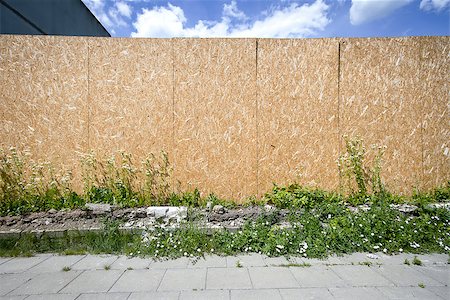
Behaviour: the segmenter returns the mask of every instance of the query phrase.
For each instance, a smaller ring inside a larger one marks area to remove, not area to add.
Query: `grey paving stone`
[[[173,291],[174,292],[152,292],[132,293],[130,296],[127,300],[150,300],[148,299],[157,300],[178,300],[180,292],[176,291],[177,292]]]
[[[126,256],[119,256],[119,258],[111,265],[111,269],[116,269],[123,270],[128,269],[130,268],[135,270],[140,269],[144,269],[148,268],[151,262],[151,259],[146,258],[134,257],[131,258]]]
[[[157,291],[172,291],[200,289],[205,289],[206,273],[206,269],[194,268],[192,269],[168,269],[165,274],[161,283]]]
[[[340,277],[353,286],[393,286],[394,284],[378,273],[374,269],[378,267],[372,267],[357,265],[343,265],[339,266],[331,266],[330,268]]]
[[[445,254],[441,254],[436,253],[432,254],[427,254],[417,255],[417,256],[422,262],[425,266],[440,265],[447,265],[448,263],[449,255]]]
[[[266,266],[266,264],[263,259],[262,255],[253,253],[254,254],[245,255],[229,256],[225,259],[227,259],[227,267],[236,267],[238,260],[242,266],[245,267],[253,267]]]
[[[365,300],[376,300],[389,299],[376,288],[372,287],[344,287],[342,288],[330,288],[329,291],[333,295],[334,299],[351,300],[353,299],[358,300],[364,299]]]
[[[416,267],[412,267],[416,270],[430,277],[443,284],[443,285],[447,285],[450,286],[450,266],[448,265],[434,265],[432,266]]]
[[[212,300],[210,299],[219,300],[229,300],[230,298],[229,293],[230,293],[227,289],[227,291],[216,290],[218,291],[209,290],[206,290],[202,291],[182,291],[180,295],[179,300]]]
[[[415,255],[413,254],[408,253],[404,253],[393,255],[387,255],[383,253],[376,253],[376,255],[380,257],[377,261],[378,262],[384,265],[404,265],[405,259],[406,259],[410,262],[411,262]]]
[[[231,290],[230,295],[231,300],[282,300],[281,294],[280,294],[279,290],[275,289],[266,289],[264,290]]]
[[[81,294],[78,298],[75,299],[80,300],[103,300],[101,299],[108,300],[127,300],[130,295],[130,293],[83,293],[85,294]]]
[[[0,265],[12,259],[13,258],[7,257],[0,257]]]
[[[35,275],[31,274],[26,274],[22,273],[20,274],[1,274],[0,277],[0,296],[6,295],[7,294],[21,285],[32,278]]]
[[[280,289],[279,291],[283,299],[284,300],[312,299],[319,300],[329,300],[334,299],[330,292],[329,292],[327,288],[302,288],[298,289]]]
[[[25,299],[29,300],[73,300],[75,299],[80,295],[76,294],[42,294],[40,295],[31,295]]]
[[[277,266],[286,265],[294,263],[298,263],[297,262],[294,258],[288,259],[285,257],[269,257],[263,256],[263,260],[266,266]]]
[[[281,267],[254,267],[252,268],[248,268],[252,284],[255,289],[264,288],[293,288],[300,287],[299,285],[290,271],[289,268]]]
[[[227,267],[227,264],[226,257],[214,255],[209,255],[202,258],[200,258],[196,260],[189,259],[188,268],[195,268],[216,267]]]
[[[414,299],[441,300],[441,298],[432,292],[424,288],[416,287],[381,287],[383,288],[378,288],[382,293],[390,299]]]
[[[44,294],[52,294],[56,293],[63,288],[70,282],[80,274],[80,272],[72,272],[44,273],[40,274],[36,276],[22,285],[18,288],[11,292],[10,294],[15,295],[21,295]]]
[[[342,263],[345,264],[357,264],[361,262],[369,262],[373,264],[380,263],[381,263],[381,259],[372,259],[368,257],[367,256],[368,253],[363,253],[357,252],[355,253],[349,254],[345,254],[341,257],[339,258]]]
[[[155,261],[151,262],[149,268],[153,269],[160,268],[158,269],[178,268],[186,268],[190,260],[186,257],[182,257],[180,258],[167,260]]]
[[[117,256],[109,255],[88,255],[82,259],[72,266],[73,271],[74,270],[100,270],[105,268],[105,266],[110,266],[116,261],[118,257]]]
[[[450,299],[450,286],[429,286],[431,287],[426,287],[427,290],[429,290],[435,294],[439,296],[443,299]]]
[[[63,289],[62,288],[61,293],[88,293],[107,292],[113,285],[122,274],[124,272],[117,270],[90,270],[84,272],[71,282]]]
[[[23,272],[40,263],[46,260],[49,257],[43,256],[36,256],[34,257],[26,257],[14,258],[0,265],[0,273],[19,273]]]
[[[443,284],[409,266],[405,265],[384,265],[373,269],[380,274],[387,278],[398,286],[416,286],[420,283],[427,285],[438,286]]]
[[[129,270],[125,272],[113,286],[110,290],[110,292],[133,292],[156,291],[164,275],[165,271],[161,269],[149,270],[145,269],[143,270]]]
[[[206,289],[251,289],[252,285],[247,268],[209,268],[207,271]]]
[[[47,259],[41,263],[27,270],[27,272],[36,273],[57,272],[61,271],[65,266],[70,267],[85,257],[84,255],[75,255],[73,256],[51,256]]]
[[[17,295],[13,296],[2,296],[1,295],[0,300],[21,300],[26,298],[28,296],[22,295],[23,296]]]
[[[317,265],[315,266],[307,267],[299,268],[301,267],[294,268],[290,268],[290,270],[294,276],[301,287],[343,287],[349,285],[343,280],[334,272],[329,267],[322,265]]]

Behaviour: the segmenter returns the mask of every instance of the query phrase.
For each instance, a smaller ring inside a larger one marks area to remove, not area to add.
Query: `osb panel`
[[[82,38],[39,36],[12,36],[2,35],[0,39],[0,115],[1,147],[8,148],[13,145],[19,149],[31,151],[34,159],[50,160],[57,166],[63,164],[67,169],[78,165],[79,153],[87,150],[87,44],[86,39]]]
[[[421,87],[420,91],[424,101],[423,118],[423,136],[424,176],[423,189],[429,189],[444,184],[450,180],[450,114],[449,110],[450,104],[449,89],[450,59],[450,37],[428,37],[420,38],[418,44],[421,54],[421,66],[420,71],[421,83]]]
[[[263,193],[268,191],[274,183],[284,184],[295,181],[305,184],[331,189],[337,188],[339,180],[338,171],[336,162],[339,156],[338,111],[337,79],[338,75],[338,41],[333,39],[303,39],[291,40],[263,39],[258,41],[258,114],[259,192]]]
[[[420,43],[418,38],[395,38],[393,39],[346,39],[341,42],[341,72],[340,93],[341,97],[340,118],[342,133],[351,136],[359,135],[363,139],[368,151],[368,159],[372,160],[374,153],[370,146],[374,144],[386,146],[382,176],[389,189],[394,192],[409,193],[415,188],[419,187],[422,180],[422,145],[421,122],[423,106],[423,100],[421,96],[420,83],[424,78],[417,74],[420,64]]]
[[[89,84],[90,114],[89,147],[100,156],[108,156],[119,151],[124,151],[132,154],[137,164],[150,153],[158,154],[163,150],[169,153],[171,160],[172,156],[172,95],[173,91],[172,52],[171,39],[127,39],[105,38],[90,38],[89,43]]]
[[[214,192],[221,196],[240,200],[249,195],[256,194],[256,80],[255,39],[174,39],[175,89],[175,177],[187,188],[198,188],[203,192]]]

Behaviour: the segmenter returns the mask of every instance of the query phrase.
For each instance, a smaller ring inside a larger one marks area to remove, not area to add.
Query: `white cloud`
[[[396,10],[412,2],[414,0],[352,0],[352,5],[350,9],[350,21],[352,25],[358,25],[369,22],[386,17],[387,16]]]
[[[105,0],[82,0],[84,3],[98,19],[108,30],[108,31],[114,35],[116,31],[114,30],[120,27],[126,27],[127,23],[124,18],[124,17],[128,18],[132,16],[132,11],[129,5],[123,2],[118,2],[113,5],[113,3],[109,1]],[[106,3],[111,4],[108,9]]]
[[[450,0],[422,0],[420,4],[420,9],[427,11],[434,11],[439,12],[450,6]]]
[[[299,5],[295,3],[283,8],[278,7],[266,14],[263,19],[252,22],[248,22],[248,18],[243,12],[239,10],[235,1],[231,1],[230,4],[225,4],[223,8],[222,17],[221,21],[214,21],[200,20],[192,27],[186,27],[186,19],[183,10],[179,7],[169,3],[168,6],[154,7],[151,9],[144,9],[137,16],[136,22],[132,23],[136,30],[130,35],[133,37],[295,37],[299,37],[310,36],[319,30],[323,30],[331,21],[327,16],[329,6],[321,0],[316,0],[314,3]]]
[[[247,19],[247,18],[244,12],[240,11],[237,7],[237,5],[235,1],[231,1],[231,3],[229,4],[224,4],[223,11],[223,15],[224,17],[235,18],[239,20],[243,20]]]
[[[120,14],[125,17],[130,18],[132,13],[131,9],[129,5],[123,2],[117,2],[116,5],[117,10],[119,13]]]

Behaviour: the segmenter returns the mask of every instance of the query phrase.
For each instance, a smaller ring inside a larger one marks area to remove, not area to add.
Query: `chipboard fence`
[[[295,181],[333,190],[339,186],[338,158],[345,150],[342,135],[358,136],[363,139],[371,155],[370,144],[387,146],[384,158],[383,177],[390,190],[409,194],[414,188],[427,189],[443,184],[450,179],[449,148],[450,135],[449,116],[449,37],[426,37],[335,39],[137,39],[2,35],[0,39],[0,141],[3,148],[14,146],[20,149],[29,149],[35,158],[49,160],[67,167],[78,166],[79,154],[93,149],[102,156],[120,149],[133,154],[138,160],[150,152],[167,151],[174,170],[172,176],[186,188],[198,187],[205,192],[213,191],[219,195],[239,200],[246,196],[265,193],[273,184]]]

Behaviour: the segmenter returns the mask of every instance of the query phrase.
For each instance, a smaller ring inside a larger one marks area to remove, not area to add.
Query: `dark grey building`
[[[0,0],[0,34],[24,34],[39,35],[43,34],[48,35],[85,36],[97,36],[110,37],[109,33],[85,5],[81,0]]]

